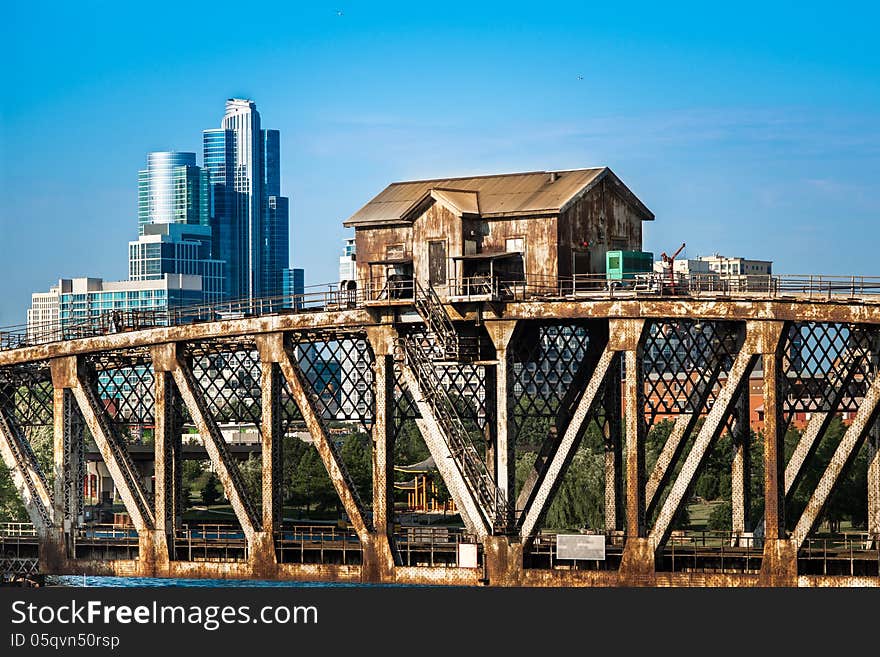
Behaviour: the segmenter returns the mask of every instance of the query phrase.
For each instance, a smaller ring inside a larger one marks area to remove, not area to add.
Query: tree
[[[27,513],[12,479],[11,474],[4,464],[0,461],[0,521],[5,522],[23,522],[27,520]]]
[[[204,504],[209,507],[217,502],[221,497],[221,484],[219,479],[215,473],[209,472],[205,478],[201,490],[201,498]]]
[[[253,453],[248,456],[248,459],[239,465],[240,474],[247,492],[256,507],[259,507],[262,503],[262,460]]]
[[[294,502],[305,506],[307,511],[311,510],[313,503],[317,509],[325,510],[334,506],[338,506],[339,499],[327,473],[324,465],[316,449],[312,447],[304,453],[297,466],[296,470],[291,474],[292,482],[292,495]]]

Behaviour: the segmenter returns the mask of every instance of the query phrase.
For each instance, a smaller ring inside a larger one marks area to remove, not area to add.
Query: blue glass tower
[[[195,302],[212,302],[222,300],[224,262],[212,257],[212,230],[210,226],[210,194],[208,173],[196,165],[196,153],[178,152],[153,152],[147,154],[147,168],[138,172],[138,240],[129,243],[129,281],[158,281],[169,275],[201,276],[202,296]]]
[[[225,277],[227,298],[251,298],[281,295],[283,291],[283,272],[289,265],[289,207],[287,198],[280,196],[280,133],[276,130],[263,130],[255,103],[245,99],[228,99],[221,129],[204,130],[204,165],[209,173],[212,199],[215,257],[226,262]]]

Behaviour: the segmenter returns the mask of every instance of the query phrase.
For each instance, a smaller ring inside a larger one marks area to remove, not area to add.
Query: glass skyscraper
[[[147,154],[147,169],[139,171],[139,202],[138,207],[139,239],[129,243],[129,281],[161,280],[166,273],[201,277],[203,295],[199,302],[208,303],[222,300],[225,281],[223,277],[223,261],[213,258],[209,173],[196,165],[196,154],[189,152],[153,152]]]
[[[223,261],[212,258],[212,238],[210,226],[179,224],[149,224],[144,227],[144,232],[137,241],[129,242],[129,280],[137,281],[162,279],[164,274],[198,275],[202,278],[203,303],[214,303],[222,300],[225,280],[223,274],[224,265]]]
[[[283,272],[289,265],[289,207],[287,198],[280,196],[280,136],[278,130],[263,130],[255,103],[245,99],[228,99],[221,129],[206,130],[203,134],[204,165],[209,174],[213,204],[214,256],[225,262],[226,295],[230,298],[253,298],[283,294]]]
[[[210,201],[207,172],[196,165],[196,153],[184,152],[152,152],[147,155],[147,168],[138,172],[138,213],[139,235],[144,234],[144,226],[152,224],[169,224],[176,223],[210,225]]]

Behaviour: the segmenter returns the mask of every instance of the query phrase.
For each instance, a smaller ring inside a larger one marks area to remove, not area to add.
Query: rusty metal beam
[[[259,526],[259,520],[252,501],[246,490],[239,471],[229,452],[227,444],[204,400],[190,365],[178,354],[177,344],[166,344],[159,347],[165,352],[160,355],[154,349],[154,367],[156,371],[170,371],[179,392],[203,440],[206,451],[221,482],[226,496],[249,544],[253,544],[255,532]]]
[[[880,549],[880,430],[880,424],[876,420],[868,444],[868,460],[867,483],[868,510],[867,527],[869,535],[873,538],[876,549]]]
[[[19,431],[5,409],[0,406],[0,455],[10,474],[13,484],[21,497],[29,518],[40,535],[53,525],[53,502],[42,470],[28,446],[24,437]]]
[[[182,456],[181,431],[174,408],[174,384],[170,373],[159,371],[154,373],[155,420],[154,435],[154,489],[155,527],[157,531],[170,535],[178,528],[182,506]]]
[[[511,437],[509,418],[508,370],[507,347],[516,329],[517,321],[503,322],[494,322],[486,328],[496,350],[496,360],[494,380],[495,385],[494,396],[496,407],[496,424],[494,434],[494,475],[495,481],[504,499],[511,500],[515,493],[515,481],[516,455],[515,444]],[[512,525],[516,511],[513,505],[508,505],[508,515],[506,522],[508,526]]]
[[[731,487],[732,529],[735,536],[742,536],[750,526],[749,517],[751,505],[751,479],[750,428],[749,381],[747,380],[740,386],[734,412],[734,421],[732,429],[732,442]]]
[[[534,495],[530,499],[523,512],[520,528],[520,537],[526,541],[532,539],[539,528],[539,523],[546,513],[580,441],[584,427],[590,417],[598,395],[602,389],[607,373],[614,359],[615,353],[607,347],[602,353],[589,381],[580,399],[558,446],[538,480]]]
[[[154,522],[152,503],[145,491],[139,474],[128,456],[126,448],[106,416],[106,412],[98,397],[96,390],[96,374],[77,363],[73,364],[76,385],[69,388],[107,468],[135,529],[140,535],[153,528]]]
[[[11,350],[0,351],[0,367],[17,363],[105,351],[130,349],[137,347],[151,347],[158,344],[183,342],[230,337],[249,336],[293,330],[305,331],[316,330],[338,331],[347,327],[362,329],[377,322],[368,309],[269,315],[260,317],[159,327],[86,338],[62,341]]]
[[[604,451],[604,471],[605,481],[604,490],[605,530],[610,532],[622,529],[623,479],[621,396],[621,375],[620,356],[618,352],[611,364],[606,375],[605,391],[603,396],[605,420],[603,441]]]
[[[488,324],[500,320],[612,318],[623,319],[665,318],[672,316],[683,316],[722,320],[745,320],[757,318],[776,321],[802,321],[880,324],[880,304],[872,300],[834,300],[698,299],[632,299],[561,301],[535,301],[504,304],[503,308],[482,310],[482,316],[473,308],[461,311],[453,306],[445,307],[451,318],[474,321],[479,317]],[[380,320],[375,319],[381,308],[275,315],[141,330],[0,351],[0,367],[8,365],[65,356],[183,341],[222,337],[247,336],[289,330],[315,330],[376,325],[379,321],[392,321],[392,314],[388,313]]]
[[[401,372],[405,383],[421,416],[416,422],[418,428],[441,476],[443,479],[469,533],[474,534],[478,540],[484,540],[490,533],[489,525],[469,487],[457,465],[439,422],[436,418],[430,403],[424,398],[417,378],[408,363],[400,361]]]
[[[725,384],[708,414],[662,507],[659,512],[654,526],[649,535],[652,544],[658,548],[665,543],[671,531],[672,523],[689,491],[695,482],[695,476],[707,456],[710,447],[720,434],[724,427],[724,423],[731,409],[741,384],[747,379],[757,359],[756,351],[757,343],[751,333],[760,331],[760,327],[753,322],[748,322],[746,338],[732,365]]]
[[[320,415],[307,389],[308,384],[295,360],[285,350],[279,361],[281,371],[287,382],[291,395],[300,411],[326,470],[355,531],[363,542],[369,541],[370,528],[367,524],[363,506],[341,459],[331,443]]]
[[[806,538],[819,522],[821,515],[838,479],[850,464],[857,454],[860,446],[866,437],[877,416],[880,399],[880,377],[875,377],[864,398],[860,407],[837,447],[792,533],[791,540],[796,549],[800,548]]]

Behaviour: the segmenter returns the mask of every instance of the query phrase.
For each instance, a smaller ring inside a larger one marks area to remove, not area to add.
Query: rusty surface
[[[608,349],[627,357],[627,480],[641,483],[641,495],[627,489],[627,541],[620,571],[599,572],[532,569],[523,567],[523,544],[517,539],[484,534],[485,570],[394,566],[390,497],[392,444],[388,435],[384,401],[394,394],[389,365],[397,332],[390,313],[379,320],[373,315],[356,327],[366,331],[377,358],[374,364],[377,403],[373,457],[375,532],[365,525],[359,535],[363,549],[363,566],[277,564],[268,519],[275,516],[271,496],[264,494],[263,525],[254,525],[247,562],[206,564],[169,559],[169,533],[176,521],[169,507],[173,494],[173,445],[161,439],[167,423],[168,389],[174,389],[167,375],[155,377],[157,457],[169,470],[156,473],[156,532],[144,521],[139,538],[140,559],[99,562],[69,561],[65,535],[75,524],[81,484],[76,478],[77,443],[82,441],[76,426],[79,406],[99,435],[104,429],[96,419],[103,410],[82,392],[91,384],[72,355],[107,349],[130,349],[133,338],[153,347],[151,354],[156,373],[173,373],[179,369],[176,345],[165,341],[171,328],[68,342],[51,363],[54,389],[56,488],[52,501],[61,525],[47,532],[41,545],[41,563],[47,572],[173,576],[228,576],[384,582],[548,586],[656,585],[661,586],[738,586],[769,585],[802,586],[877,585],[879,578],[798,576],[797,547],[809,531],[852,455],[874,425],[880,393],[880,384],[876,378],[823,477],[791,541],[783,534],[783,489],[792,485],[782,471],[778,378],[786,364],[780,348],[783,325],[778,319],[790,311],[800,321],[844,308],[847,322],[856,316],[880,321],[877,304],[844,303],[750,302],[756,316],[766,312],[774,320],[749,319],[747,346],[749,358],[763,357],[765,425],[771,438],[765,451],[766,536],[761,574],[654,572],[656,540],[675,510],[661,511],[658,525],[645,527],[645,481],[638,464],[644,449],[644,426],[628,419],[638,417],[640,360],[638,353],[644,317],[610,316]],[[283,353],[282,331],[272,317],[174,328],[182,335],[201,336],[208,326],[230,335],[248,335],[259,344],[263,369],[275,372],[262,377],[264,457],[275,450],[270,438],[277,435],[272,410],[277,393],[279,348]],[[689,312],[740,313],[741,301],[716,302],[712,311],[705,301],[612,302],[629,311],[666,311],[665,317],[693,316]],[[741,458],[734,457],[734,530],[743,532],[747,527],[746,445],[741,445]],[[508,330],[517,317],[508,312],[526,303],[485,309],[486,328],[500,346],[509,343]],[[880,509],[880,460],[875,449],[869,453],[869,529],[878,530]],[[20,362],[29,353],[47,354],[33,348],[0,354],[10,362]],[[351,317],[350,313],[323,313],[326,329],[339,329],[332,318]],[[566,303],[532,303],[534,317]],[[570,308],[592,312],[604,302],[576,302]],[[702,442],[687,456],[697,472]],[[615,516],[621,500],[618,492],[606,506]],[[606,489],[614,487],[614,454],[610,451],[611,477]],[[719,399],[713,407],[720,416],[727,399]],[[726,382],[736,384],[738,368],[734,368]],[[264,486],[273,470],[264,463]],[[264,328],[248,334],[242,326]],[[424,417],[418,427],[428,434]],[[679,487],[686,491],[689,484],[683,479]],[[495,380],[496,394],[504,388]],[[441,472],[449,485],[449,472]]]
[[[202,437],[206,450],[231,506],[248,542],[252,542],[255,531],[259,528],[259,519],[239,473],[237,466],[229,455],[228,448],[216,421],[207,408],[191,369],[178,355],[175,368],[172,373],[176,385],[191,416]]]
[[[292,397],[300,411],[331,481],[357,535],[363,541],[368,539],[370,531],[363,514],[363,510],[344,470],[345,466],[338,454],[332,447],[319,412],[316,408],[311,396],[307,391],[307,384],[297,362],[285,351],[279,361],[281,371],[286,381]]]
[[[858,451],[877,415],[880,402],[880,377],[876,377],[872,383],[855,417],[849,426],[820,479],[792,533],[792,542],[798,550],[810,532],[814,529],[839,477],[857,455]]]
[[[547,466],[536,480],[536,490],[530,497],[523,511],[523,518],[520,528],[520,535],[523,540],[527,541],[533,538],[539,526],[539,521],[546,513],[553,498],[553,492],[559,488],[567,466],[577,448],[584,424],[590,416],[615,355],[614,351],[606,348],[602,353],[596,365],[566,429]]]

